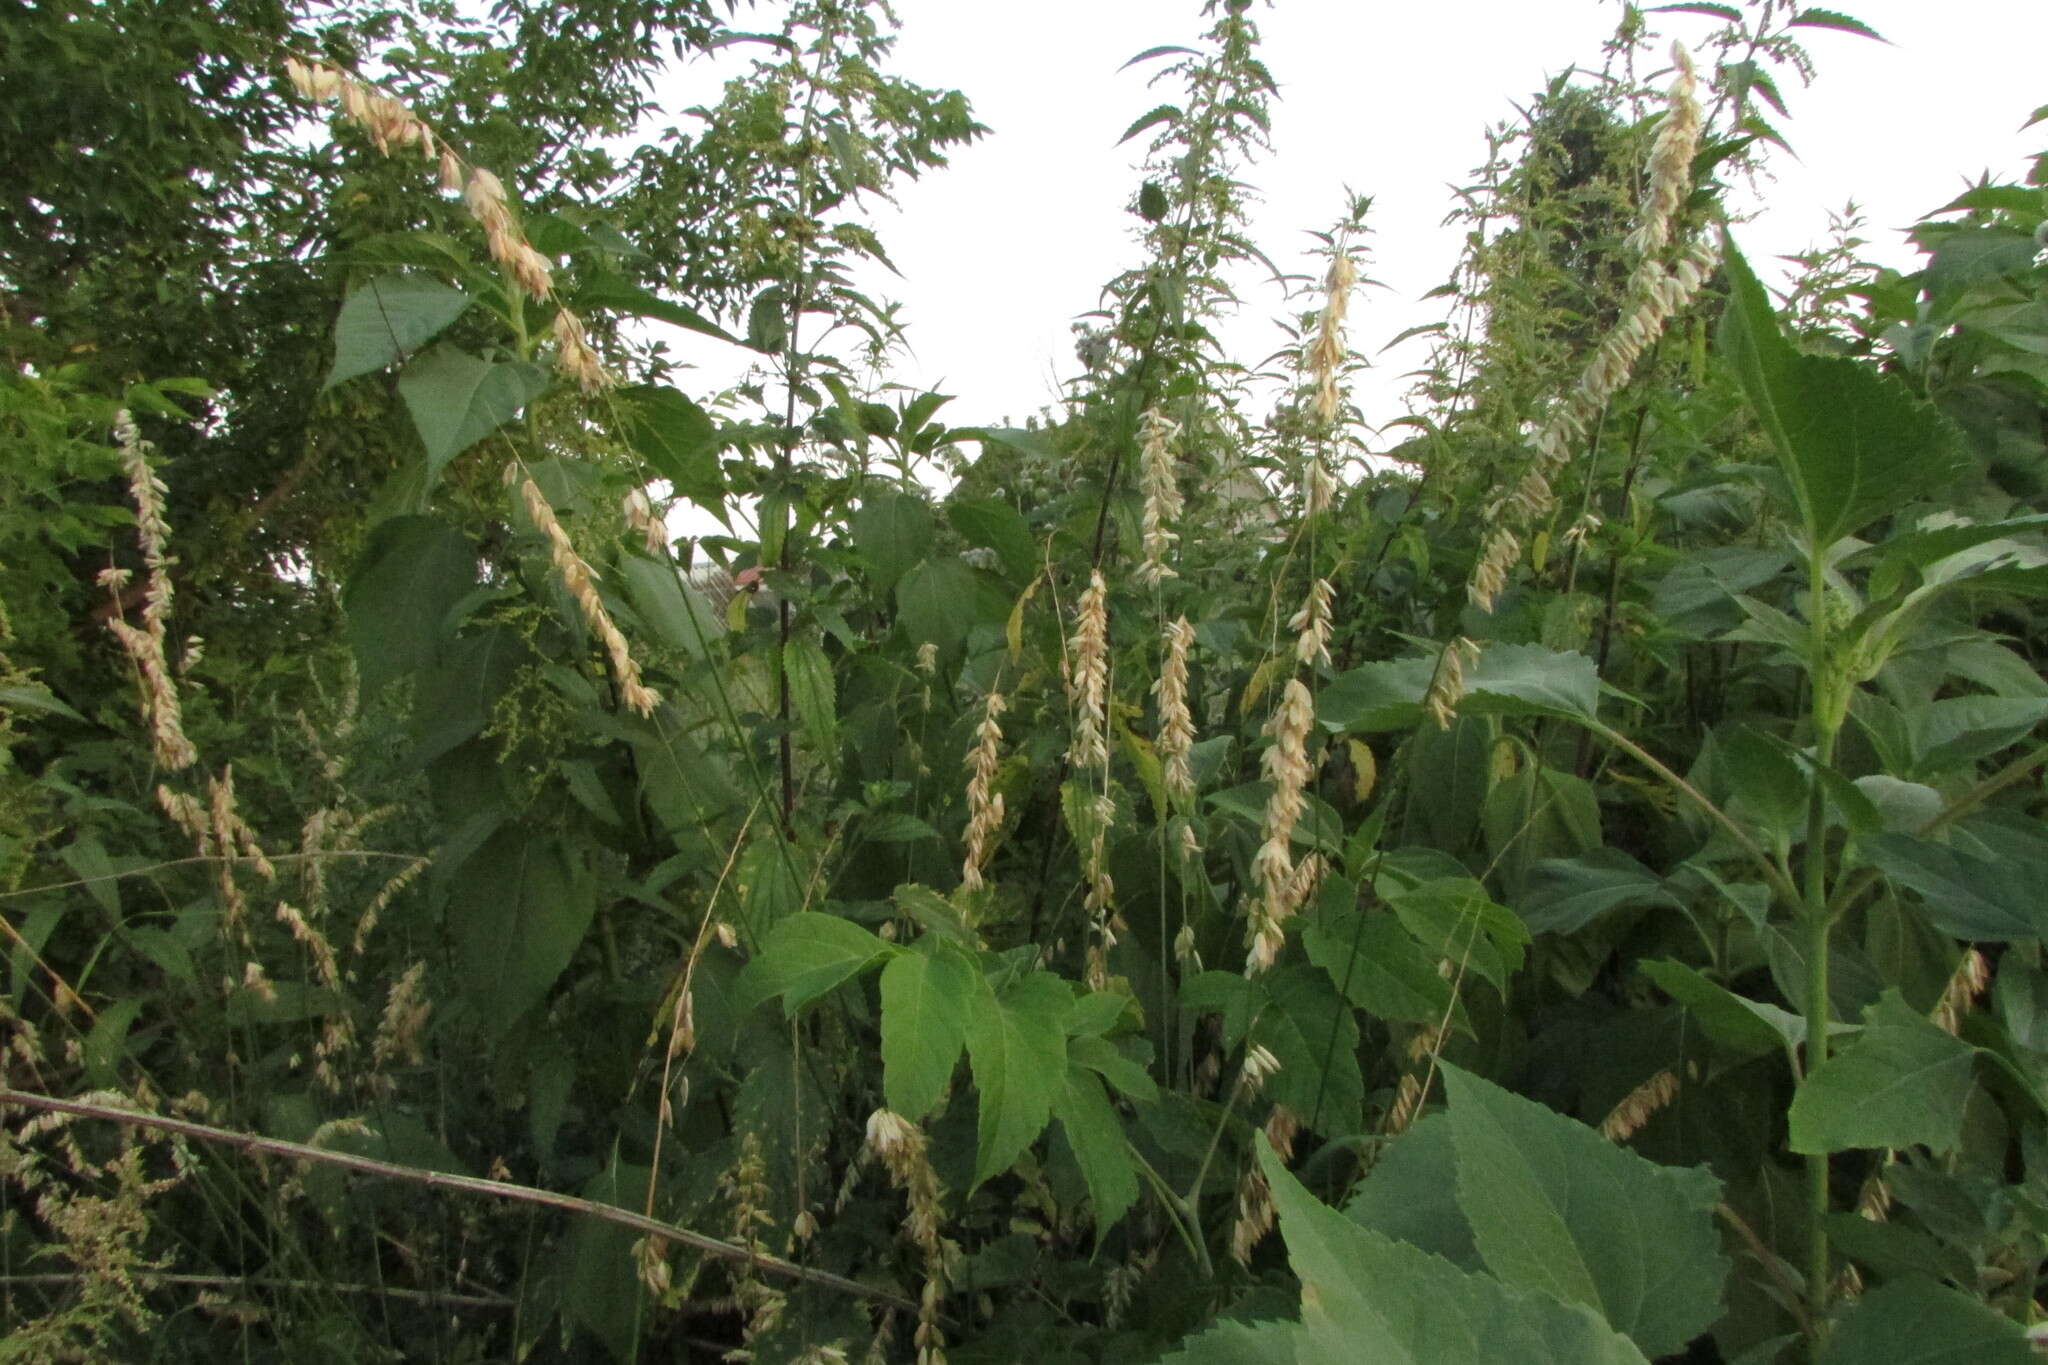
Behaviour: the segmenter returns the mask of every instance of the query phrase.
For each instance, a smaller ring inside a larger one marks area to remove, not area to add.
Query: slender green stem
[[[1807,972],[1805,1009],[1806,1037],[1803,1087],[1827,1060],[1831,1019],[1828,961],[1831,924],[1827,870],[1825,789],[1818,775],[1832,764],[1840,711],[1834,689],[1843,685],[1832,672],[1823,553],[1817,549],[1810,556],[1808,611],[1814,640],[1811,659],[1816,771],[1809,799],[1803,867],[1802,923]],[[1825,1152],[1807,1157],[1808,1233],[1807,1296],[1810,1318],[1817,1325],[1826,1313],[1831,1277],[1826,1221],[1830,1204],[1830,1162]]]
[[[1776,862],[1747,832],[1703,793],[1627,736],[1596,721],[1584,721],[1585,725],[1596,735],[1634,758],[1686,798],[1731,836],[1756,865],[1781,901],[1789,907],[1797,907],[1803,903],[1803,895]]]
[[[1176,1231],[1207,1278],[1213,1278],[1214,1268],[1203,1238],[1193,1208],[1179,1196],[1136,1148],[1126,1145],[1139,1173],[1151,1184],[1158,1199],[1167,1210]]]

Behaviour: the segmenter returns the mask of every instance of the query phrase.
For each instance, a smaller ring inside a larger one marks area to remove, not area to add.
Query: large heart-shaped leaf
[[[445,344],[415,358],[399,375],[399,388],[426,452],[430,487],[453,458],[516,417],[548,384],[548,371],[536,364],[518,361],[487,361]]]
[[[1592,1129],[1450,1065],[1443,1066],[1456,1159],[1458,1197],[1486,1266],[1508,1283],[1593,1307],[1651,1357],[1681,1350],[1721,1314],[1720,1295],[1729,1269],[1712,1218],[1720,1183],[1703,1169],[1660,1167],[1607,1141]]]
[[[1952,424],[1899,383],[1850,358],[1802,353],[1782,333],[1763,287],[1731,242],[1723,253],[1733,291],[1718,338],[1778,455],[1810,547],[1818,553],[1875,520],[1950,482],[1966,468],[1959,436]]]
[[[416,352],[464,312],[472,300],[465,294],[427,275],[394,273],[365,280],[346,297],[335,327],[336,355],[323,389],[355,377],[380,370]]]
[[[499,830],[465,863],[450,894],[446,913],[464,990],[495,1033],[503,1033],[542,998],[569,963],[594,918],[596,899],[592,880],[577,873],[559,845],[531,828],[509,825]]]
[[[374,527],[367,547],[348,576],[343,596],[348,632],[362,685],[370,690],[428,667],[439,655],[448,614],[476,585],[478,556],[462,534],[430,516],[391,518]]]

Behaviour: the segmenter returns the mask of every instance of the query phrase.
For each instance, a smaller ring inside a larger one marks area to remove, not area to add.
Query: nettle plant
[[[1212,2],[1202,43],[1139,54],[1165,98],[1125,133],[1149,139],[1131,208],[1142,261],[1105,288],[1064,410],[1029,428],[947,426],[944,397],[881,384],[897,326],[854,269],[884,256],[861,207],[980,132],[963,99],[889,76],[885,6],[805,1],[768,33],[727,31],[694,6],[646,14],[687,46],[761,53],[607,214],[573,200],[611,181],[579,160],[544,211],[463,152],[456,119],[488,89],[491,64],[427,58],[435,16],[414,14],[386,68],[412,85],[448,66],[446,128],[333,49],[278,58],[299,99],[328,110],[390,223],[337,225],[323,269],[343,286],[310,423],[346,426],[393,472],[352,530],[346,570],[325,549],[285,563],[323,610],[301,661],[230,671],[184,637],[167,467],[143,435],[224,394],[199,379],[95,392],[75,370],[21,370],[0,417],[37,455],[16,474],[68,515],[5,532],[53,593],[124,516],[76,478],[120,479],[138,534],[97,579],[141,713],[75,696],[81,644],[41,624],[4,640],[8,987],[4,1358],[221,1350],[295,1358],[904,1360],[1247,1361],[2025,1360],[2048,1224],[2048,1036],[2043,1036],[2040,595],[2048,587],[2046,159],[2023,184],[1979,184],[1920,226],[1921,271],[1861,269],[1843,246],[1785,319],[1736,247],[1717,178],[1750,171],[1786,109],[1772,72],[1812,73],[1801,35],[1869,31],[1847,15],[1780,4],[1664,6],[1723,26],[1669,50],[1629,5],[1599,74],[1551,82],[1459,197],[1469,236],[1400,447],[1381,460],[1346,387],[1371,203],[1351,197],[1293,293],[1289,348],[1255,368],[1224,355],[1214,329],[1247,262],[1244,199],[1274,93],[1248,0]],[[733,391],[699,394],[639,318],[751,354]],[[670,499],[714,512],[728,531],[679,550],[662,519]],[[671,231],[649,184],[704,211]]]

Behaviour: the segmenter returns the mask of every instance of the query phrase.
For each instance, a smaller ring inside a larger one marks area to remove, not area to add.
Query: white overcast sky
[[[944,416],[957,426],[1023,418],[1058,401],[1058,381],[1075,373],[1070,323],[1096,304],[1101,284],[1142,259],[1127,210],[1143,140],[1114,145],[1133,118],[1178,93],[1146,89],[1150,66],[1118,72],[1128,57],[1160,43],[1196,44],[1207,25],[1198,0],[894,0],[903,24],[890,68],[914,81],[963,89],[992,133],[878,208],[877,229],[905,277],[874,276],[875,288],[902,303],[912,348],[891,378],[958,395]],[[1442,315],[1418,297],[1445,280],[1458,252],[1458,229],[1442,227],[1450,192],[1484,156],[1483,130],[1572,64],[1595,67],[1621,12],[1614,0],[1453,0],[1387,6],[1358,0],[1262,0],[1253,10],[1281,96],[1274,109],[1273,150],[1246,177],[1259,189],[1252,235],[1284,270],[1308,270],[1306,232],[1336,219],[1347,187],[1375,198],[1370,274],[1386,285],[1353,300],[1351,346],[1369,357],[1404,328]],[[1778,77],[1792,116],[1778,122],[1798,159],[1773,151],[1766,215],[1737,234],[1752,260],[1805,249],[1825,237],[1828,210],[1854,198],[1868,214],[1869,256],[1905,267],[1914,260],[1899,231],[1948,201],[1979,171],[2018,181],[2032,153],[2048,150],[2048,122],[2019,133],[2031,110],[2048,103],[2048,0],[1828,0],[1883,33],[1889,44],[1827,30],[1804,31],[1819,74],[1806,90],[1788,70]],[[1258,361],[1281,341],[1267,320],[1288,310],[1277,287],[1247,293],[1242,318],[1226,333],[1242,360]],[[1401,415],[1399,372],[1421,362],[1424,342],[1387,353],[1359,391],[1371,423]],[[1699,15],[1652,15],[1668,36],[1697,41],[1717,22]],[[714,73],[700,66],[673,82],[691,103],[709,96]]]

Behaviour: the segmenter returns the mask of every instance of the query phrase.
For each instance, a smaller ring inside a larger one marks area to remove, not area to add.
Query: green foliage
[[[953,426],[952,398],[891,383],[897,315],[859,285],[889,260],[867,210],[980,132],[963,97],[892,75],[886,5],[796,2],[747,32],[698,0],[525,4],[492,8],[111,5],[0,18],[0,118],[23,135],[0,225],[0,1035],[7,1086],[139,1106],[395,1164],[417,1178],[374,1186],[76,1119],[0,1132],[10,1282],[5,1355],[277,1359],[693,1358],[1014,1360],[1526,1361],[2019,1359],[2048,1242],[2048,988],[2041,907],[2048,511],[2048,175],[1973,186],[1915,230],[1922,270],[1865,267],[1846,222],[1776,307],[1732,245],[1531,481],[1530,437],[1719,226],[1722,180],[1760,169],[1812,40],[1870,36],[1851,15],[1767,5],[1627,6],[1598,78],[1559,76],[1496,130],[1456,212],[1469,235],[1390,450],[1343,392],[1355,368],[1322,285],[1287,300],[1289,347],[1259,366],[1225,355],[1216,323],[1266,261],[1245,213],[1277,86],[1244,0],[1209,4],[1206,34],[1132,59],[1159,89],[1132,122],[1134,254],[1078,332],[1079,371],[1057,408],[1025,426]],[[1650,272],[1636,232],[1664,115],[1649,24],[1668,13],[1713,53],[1701,141]],[[375,77],[433,130],[434,161],[292,91],[285,58]],[[729,84],[675,129],[644,92],[664,53],[728,62]],[[1338,287],[1362,265],[1371,200],[1348,194],[1313,250]],[[509,186],[502,221],[433,185],[441,145]],[[666,349],[670,328],[752,367],[720,393]],[[528,1198],[515,1216],[429,1178],[488,1170]],[[688,502],[723,531],[678,543],[663,518]],[[191,1312],[200,1283],[237,1296],[218,1313]],[[617,383],[570,363],[585,334]],[[1099,573],[1104,629],[1075,618]]]

